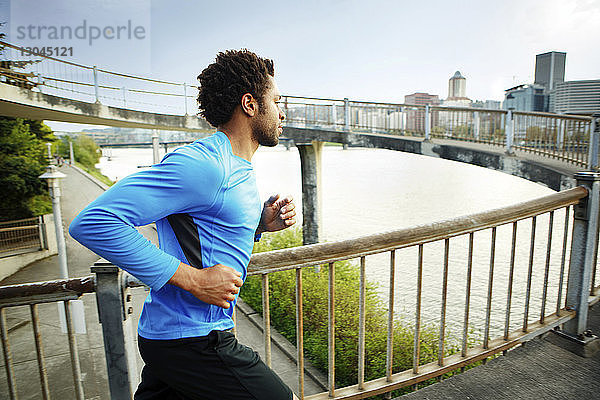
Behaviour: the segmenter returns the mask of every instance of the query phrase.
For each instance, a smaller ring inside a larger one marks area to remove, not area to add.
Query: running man
[[[218,53],[215,61],[198,76],[200,84],[198,100],[201,114],[217,131],[213,135],[177,149],[165,156],[161,163],[122,179],[83,210],[70,225],[70,234],[89,249],[135,276],[151,288],[140,317],[138,331],[139,350],[145,363],[140,384],[135,395],[136,400],[163,399],[222,399],[289,400],[296,397],[271,369],[267,367],[253,350],[238,343],[230,331],[233,326],[232,313],[240,289],[245,279],[254,241],[263,233],[285,229],[295,223],[295,206],[291,197],[272,196],[261,207],[251,160],[258,146],[277,146],[285,116],[278,104],[281,97],[274,79],[274,63],[247,50],[231,51]],[[160,248],[155,246],[137,232],[134,227],[156,222]]]

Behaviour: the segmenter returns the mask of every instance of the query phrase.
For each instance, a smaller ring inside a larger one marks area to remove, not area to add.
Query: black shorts
[[[138,336],[138,346],[145,365],[142,371],[142,380],[134,396],[134,400],[215,400],[219,399],[238,400],[291,400],[293,395],[289,387],[268,367],[264,364],[257,353],[250,348],[240,344],[232,333],[224,331],[212,331],[208,336],[170,340],[150,340]]]

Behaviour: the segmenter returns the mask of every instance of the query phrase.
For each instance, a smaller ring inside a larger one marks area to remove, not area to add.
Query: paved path
[[[41,398],[38,372],[29,307],[14,307],[6,310],[7,321],[11,351],[16,375],[19,400]],[[51,399],[74,399],[74,394],[67,338],[60,330],[56,303],[38,305],[46,364],[51,391]],[[98,321],[95,297],[92,293],[82,297],[85,310],[87,334],[76,334],[84,382],[85,399],[109,399],[101,327]],[[63,194],[62,201],[63,220],[65,228],[85,206],[104,191],[77,170],[63,166],[60,170],[68,176],[62,183]],[[56,279],[59,277],[57,256],[53,256],[30,265],[0,282],[0,285],[5,285]],[[79,244],[67,233],[66,241],[68,257],[69,275],[73,277],[89,275],[91,266],[99,257]],[[238,313],[237,319],[238,337],[241,342],[255,349],[264,358],[263,350],[264,346],[262,333],[242,313]],[[275,346],[272,346],[273,368],[294,391],[298,392],[296,365]],[[134,318],[136,325],[146,293],[143,288],[137,288],[133,290]],[[8,398],[8,391],[3,362],[0,368],[0,399]],[[315,381],[306,376],[305,384],[306,395],[324,391]],[[156,243],[156,232],[148,226],[140,229],[145,236]],[[142,361],[138,357],[138,367],[141,371]]]
[[[537,338],[520,347],[508,352],[507,356],[502,356],[490,361],[484,366],[477,367],[443,381],[407,395],[398,398],[398,400],[437,400],[460,399],[485,400],[526,399],[560,399],[565,400],[600,399],[600,352],[590,358],[583,358],[541,338]],[[600,303],[591,308],[588,326],[595,333],[600,333]]]

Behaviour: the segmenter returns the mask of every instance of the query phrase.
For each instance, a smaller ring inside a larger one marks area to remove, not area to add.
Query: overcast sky
[[[12,43],[16,41],[16,27],[31,24],[80,25],[83,20],[101,27],[129,21],[144,28],[144,40],[101,41],[76,47],[76,54],[70,59],[85,64],[96,64],[110,69],[164,79],[196,83],[195,78],[220,50],[245,47],[275,60],[277,81],[282,93],[291,95],[398,102],[403,102],[405,95],[419,91],[446,97],[449,78],[458,70],[467,78],[467,96],[474,100],[503,99],[503,90],[515,85],[534,81],[535,54],[550,51],[566,51],[566,80],[600,79],[600,0],[407,1],[324,0],[318,1],[269,1],[105,0],[101,2],[90,0],[0,0],[0,10]]]

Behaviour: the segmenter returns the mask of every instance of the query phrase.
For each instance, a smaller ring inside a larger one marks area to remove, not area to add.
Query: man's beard
[[[257,122],[253,123],[252,130],[252,135],[253,139],[257,141],[260,145],[264,146],[271,147],[277,146],[279,142],[278,127],[271,128],[266,125],[263,119],[259,119]],[[259,117],[261,116],[259,113]]]

